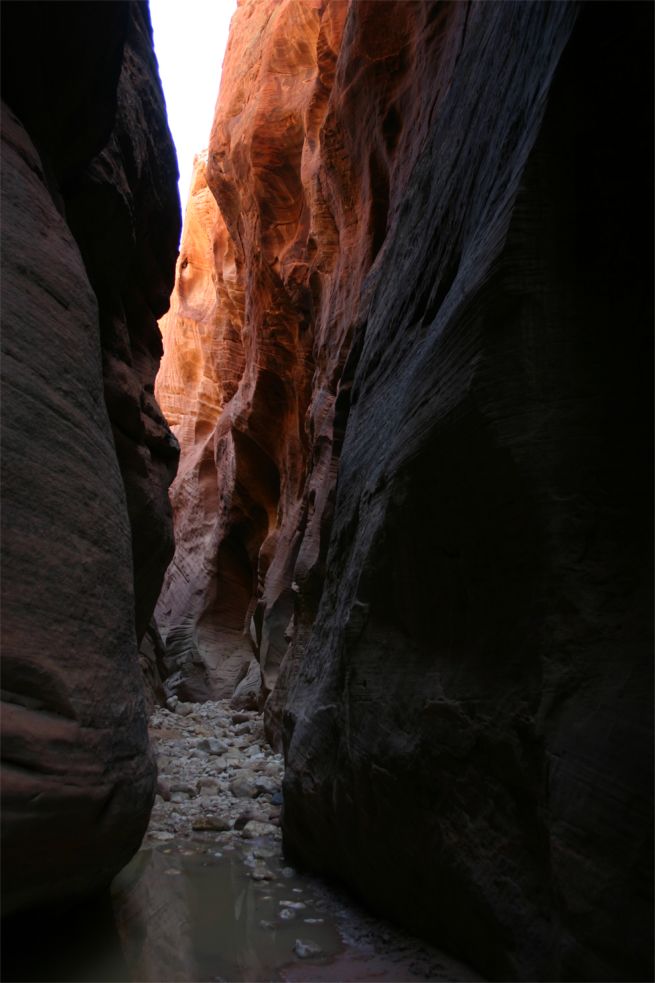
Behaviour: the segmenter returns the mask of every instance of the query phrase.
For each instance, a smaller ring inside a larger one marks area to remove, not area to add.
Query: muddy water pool
[[[282,855],[281,828],[283,761],[266,743],[260,714],[253,711],[234,711],[226,701],[184,704],[156,708],[150,719],[150,732],[159,767],[159,791],[141,850],[114,881],[112,893],[116,924],[130,976],[134,983],[276,981],[335,981],[476,980],[467,968],[363,911],[348,896],[290,867]]]
[[[336,924],[323,912],[302,876],[283,876],[284,862],[266,857],[270,870],[277,875],[275,882],[253,880],[243,852],[233,847],[218,849],[208,838],[196,837],[141,851],[115,882],[113,893],[117,922],[128,964],[139,980],[255,981],[297,979],[286,971],[297,963],[325,965],[344,948]],[[149,900],[157,897],[154,912]]]
[[[206,833],[142,849],[113,883],[112,896],[119,936],[132,980],[143,983],[173,981],[201,983],[233,983],[237,981],[476,980],[475,973],[441,953],[372,918],[316,879],[295,872],[268,845],[224,845],[217,836]],[[274,880],[253,881],[252,870],[264,858]]]
[[[346,893],[291,868],[282,855],[283,759],[266,744],[260,715],[254,712],[234,712],[226,701],[155,709],[149,723],[159,768],[158,792],[142,848],[114,880],[110,897],[37,915],[32,912],[5,926],[3,934],[4,982],[75,983],[245,983],[261,981],[322,981],[336,983],[352,981],[479,980],[469,968],[363,910]]]

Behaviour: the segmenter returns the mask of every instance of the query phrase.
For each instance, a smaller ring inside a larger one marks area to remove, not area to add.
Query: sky
[[[236,0],[149,0],[155,49],[167,107],[169,124],[177,151],[180,174],[179,186],[183,213],[185,208],[191,180],[194,155],[207,147],[220,81],[222,63],[227,41],[230,19],[236,8]]]

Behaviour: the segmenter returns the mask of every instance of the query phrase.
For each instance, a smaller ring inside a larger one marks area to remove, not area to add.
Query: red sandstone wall
[[[310,595],[312,580],[320,585],[322,540],[330,511],[343,423],[335,406],[347,357],[363,321],[373,280],[367,277],[380,253],[428,129],[430,106],[447,85],[455,50],[443,44],[443,12],[424,4],[360,4],[358,17],[350,17],[349,56],[337,64],[349,8],[348,3],[255,2],[242,3],[234,17],[208,156],[197,159],[170,312],[161,322],[165,350],[156,394],[182,445],[182,460],[173,493],[178,549],[157,609],[180,696],[229,695],[255,654],[269,692],[286,651],[296,582]],[[465,15],[456,5],[448,15],[455,24]]]
[[[647,122],[632,127],[623,109],[651,85],[643,43],[653,26],[645,5],[548,4],[245,0],[235,15],[207,159],[198,162],[170,314],[163,325],[166,351],[157,387],[183,448],[173,499],[179,548],[158,607],[171,673],[168,686],[187,699],[230,694],[243,673],[263,675],[268,735],[285,749],[285,847],[303,863],[341,877],[376,906],[471,960],[490,979],[648,979],[651,929],[644,877],[650,833],[650,715],[648,438],[649,248],[639,223]]]
[[[137,3],[81,3],[8,4],[3,7],[2,280],[2,777],[3,913],[100,891],[139,848],[154,797],[155,767],[149,746],[137,646],[152,612],[174,543],[167,491],[179,451],[152,394],[162,344],[156,321],[168,305],[179,231],[176,163],[154,56],[147,7]]]

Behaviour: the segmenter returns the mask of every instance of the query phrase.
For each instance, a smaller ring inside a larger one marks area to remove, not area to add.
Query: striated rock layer
[[[148,742],[136,640],[145,633],[174,544],[167,487],[175,472],[177,445],[154,400],[153,389],[162,344],[156,320],[168,306],[179,232],[177,172],[153,50],[147,6],[139,3],[7,4],[3,8],[2,214],[3,218],[2,295],[3,506],[2,665],[3,912],[86,893],[104,886],[139,846],[153,801],[155,770]]]
[[[649,124],[639,92],[650,91],[651,10],[644,5],[244,1],[234,19],[209,151],[197,161],[170,314],[163,325],[166,348],[157,391],[183,446],[173,505],[179,549],[157,610],[167,649],[168,686],[187,698],[225,697],[260,665],[269,738],[285,750],[284,829],[286,849],[300,862],[341,877],[373,905],[469,960],[495,979],[649,979],[651,951],[652,686],[650,660],[650,240],[638,216],[648,214]]]

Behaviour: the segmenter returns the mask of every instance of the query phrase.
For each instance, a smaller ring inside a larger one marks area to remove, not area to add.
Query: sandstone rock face
[[[525,4],[347,3],[244,0],[234,18],[209,151],[197,162],[157,391],[183,447],[173,501],[179,548],[158,607],[173,686],[185,700],[229,695],[255,655],[263,676],[268,736],[285,747],[285,847],[302,863],[338,875],[381,910],[473,962],[494,979],[648,979],[651,950],[650,870],[651,764],[649,421],[650,242],[637,222],[649,170],[648,121],[628,122],[624,108],[651,85],[645,43],[653,13],[642,6]]]
[[[179,477],[172,489],[178,550],[169,570],[157,611],[158,621],[166,638],[169,670],[180,697],[191,700],[229,697],[253,661],[252,646],[243,631],[248,607],[254,590],[252,564],[256,564],[261,537],[248,548],[249,524],[269,522],[253,501],[239,499],[240,491],[262,478],[243,479],[235,459],[235,445],[227,418],[217,447],[216,423],[237,389],[245,364],[242,341],[244,287],[237,276],[234,251],[214,198],[206,184],[206,156],[196,159],[170,311],[161,321],[165,352],[157,382],[157,397],[182,446]],[[235,486],[238,473],[241,484],[221,499],[217,487],[219,467],[231,470]],[[216,577],[229,581],[230,590],[222,599],[216,597]]]
[[[382,908],[475,959],[477,968],[494,979],[649,979],[652,937],[648,882],[651,809],[650,517],[648,459],[649,244],[637,221],[649,154],[641,144],[648,125],[618,120],[649,59],[638,39],[651,18],[630,7],[618,26],[606,8],[586,7],[560,60],[573,16],[568,6],[482,5],[470,9],[465,32],[451,13],[445,20],[446,45],[460,51],[457,66],[432,105],[432,129],[388,238],[353,381],[322,600],[297,672],[280,689],[286,740],[285,833],[287,846],[309,863],[336,871]],[[602,65],[610,53],[623,81],[608,80]],[[608,113],[617,124],[612,150],[606,147]],[[509,36],[522,39],[507,59]]]
[[[316,600],[324,546],[338,457],[332,445],[337,388],[358,322],[364,279],[385,234],[377,203],[384,212],[386,166],[363,153],[344,106],[328,104],[348,8],[345,3],[289,3],[244,3],[235,13],[209,152],[197,160],[170,312],[161,324],[166,351],[157,383],[157,396],[183,447],[179,475],[172,492],[178,548],[157,609],[172,673],[169,683],[185,699],[229,697],[256,655],[265,693],[271,691],[287,649],[297,580]],[[399,140],[390,91],[382,111],[391,145]],[[419,151],[420,126],[399,166],[407,168]],[[381,80],[400,57],[392,52],[379,73]]]
[[[168,129],[146,8],[134,3],[128,23],[121,70],[118,82],[116,116],[111,136],[101,152],[80,176],[69,182],[66,191],[66,214],[81,251],[99,304],[103,362],[104,393],[120,467],[124,479],[132,537],[135,596],[135,620],[138,640],[144,635],[161,588],[163,574],[173,555],[174,546],[168,488],[176,472],[179,448],[154,398],[154,383],[163,347],[157,320],[168,307],[179,236],[179,201],[176,188],[177,164]]]
[[[3,9],[3,138],[2,197],[3,231],[2,333],[3,441],[3,610],[2,809],[4,911],[87,893],[105,885],[139,846],[154,795],[154,764],[148,743],[136,633],[145,631],[173,545],[166,488],[175,471],[176,444],[154,400],[153,385],[161,343],[155,320],[165,309],[173,275],[179,224],[175,156],[168,132],[147,14],[142,4],[39,4],[12,4]]]

